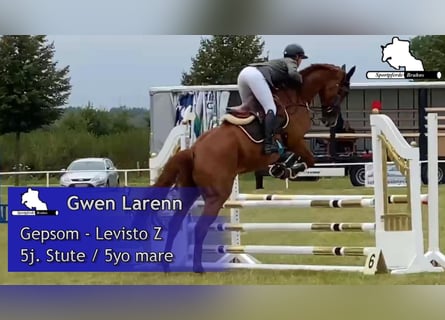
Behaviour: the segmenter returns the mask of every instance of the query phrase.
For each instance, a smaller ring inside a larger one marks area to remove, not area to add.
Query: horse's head
[[[301,71],[303,78],[303,85],[302,92],[308,92],[308,99],[311,99],[318,93],[320,100],[322,113],[321,120],[326,127],[333,127],[337,124],[337,120],[341,110],[341,105],[344,99],[348,95],[350,88],[350,80],[355,71],[356,67],[354,65],[347,73],[345,65],[339,67],[328,64],[315,64]]]
[[[341,105],[346,96],[349,94],[350,86],[350,80],[355,71],[355,65],[346,73],[346,68],[344,64],[342,67],[332,72],[333,76],[327,78],[319,94],[322,110],[322,116],[321,121],[328,127],[333,127],[336,125],[338,117],[341,111]]]

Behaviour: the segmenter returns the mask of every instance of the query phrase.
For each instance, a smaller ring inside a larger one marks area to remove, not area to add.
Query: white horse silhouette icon
[[[30,188],[28,188],[27,192],[25,192],[22,196],[22,204],[26,206],[26,207],[30,209],[41,210],[47,210],[47,204],[43,202],[39,199],[39,193],[37,190],[33,190]]]

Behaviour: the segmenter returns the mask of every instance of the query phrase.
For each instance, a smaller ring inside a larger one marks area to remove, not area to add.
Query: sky
[[[72,91],[69,101],[69,106],[82,106],[91,102],[95,107],[108,109],[121,106],[149,108],[149,99],[148,92],[151,87],[180,85],[181,73],[190,69],[192,57],[198,52],[201,36],[183,35],[153,35],[81,36],[70,35],[66,36],[48,36],[48,41],[54,41],[56,51],[55,58],[61,66],[70,65]],[[264,55],[268,53],[270,59],[281,57],[284,47],[290,43],[297,43],[303,46],[309,58],[302,63],[301,69],[312,63],[330,63],[339,65],[346,64],[348,69],[355,64],[357,68],[352,80],[353,83],[372,81],[366,79],[366,72],[370,70],[376,71],[391,70],[390,66],[381,62],[381,46],[391,42],[393,35],[380,35],[373,36],[365,35],[348,36],[332,35],[327,36],[317,35],[312,36],[308,35],[283,36],[277,35],[261,35],[265,43]],[[394,35],[403,40],[408,40],[414,36],[408,35]]]

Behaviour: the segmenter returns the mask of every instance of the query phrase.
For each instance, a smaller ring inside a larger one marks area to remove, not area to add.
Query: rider
[[[302,78],[298,70],[302,60],[308,58],[300,45],[296,44],[290,44],[285,47],[282,59],[276,59],[264,62],[250,64],[241,71],[238,77],[238,84],[241,101],[245,103],[253,94],[266,112],[264,131],[265,136],[264,143],[264,153],[268,155],[279,151],[273,140],[274,133],[276,128],[276,106],[273,98],[271,89],[279,87],[287,84],[298,85],[302,85]]]

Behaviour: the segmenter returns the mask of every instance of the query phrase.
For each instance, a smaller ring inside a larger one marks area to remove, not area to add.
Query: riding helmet
[[[296,44],[288,44],[284,50],[284,54],[283,52],[284,57],[288,57],[293,58],[298,57],[296,56],[303,58],[301,59],[305,59],[309,58],[305,55],[304,49],[300,45]]]

